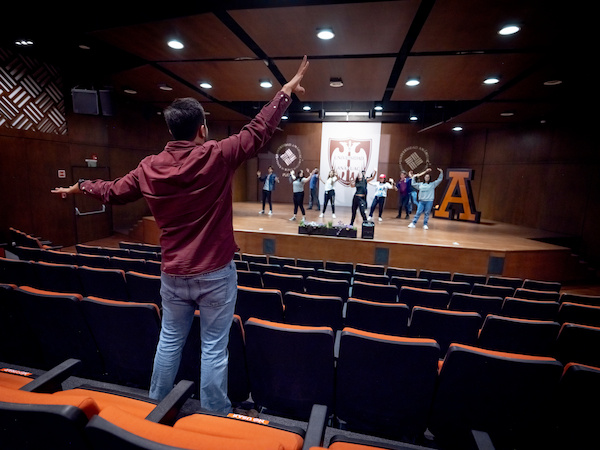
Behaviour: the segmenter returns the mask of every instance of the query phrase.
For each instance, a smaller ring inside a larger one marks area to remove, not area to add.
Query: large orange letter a
[[[480,212],[476,211],[475,205],[470,183],[473,173],[472,169],[447,169],[447,176],[449,181],[441,203],[439,209],[434,212],[435,217],[472,221],[479,223],[480,219]]]

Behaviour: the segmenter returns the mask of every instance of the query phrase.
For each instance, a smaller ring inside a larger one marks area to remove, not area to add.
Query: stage
[[[408,228],[409,220],[402,218],[397,219],[395,210],[384,210],[382,223],[378,221],[376,212],[374,239],[361,239],[362,220],[359,214],[354,224],[357,228],[357,238],[346,238],[298,234],[298,227],[302,216],[298,213],[298,221],[289,221],[293,211],[292,204],[273,204],[273,215],[259,214],[261,204],[254,202],[236,202],[234,206],[233,222],[236,240],[242,253],[267,254],[297,258],[357,262],[369,264],[382,264],[386,266],[495,275],[553,281],[569,281],[579,278],[577,261],[568,248],[543,242],[537,239],[553,239],[561,236],[552,233],[503,223],[483,220],[479,223],[466,222],[430,217],[428,231],[422,228],[422,216],[415,228]],[[306,221],[342,223],[349,224],[351,215],[350,207],[337,207],[334,220],[329,206],[324,218],[319,218],[319,211],[306,209]],[[140,225],[142,229],[135,232],[137,237],[148,243],[158,243],[159,233],[153,217],[145,217]]]

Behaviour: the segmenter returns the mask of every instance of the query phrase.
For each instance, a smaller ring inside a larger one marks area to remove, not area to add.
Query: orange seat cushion
[[[140,437],[156,442],[180,448],[192,450],[227,450],[235,448],[242,448],[246,450],[260,450],[271,449],[300,450],[302,446],[302,438],[292,433],[244,422],[239,422],[234,419],[197,414],[182,418],[172,427],[148,421],[130,414],[117,407],[107,407],[98,415],[122,429]],[[260,431],[253,432],[252,427],[260,428]],[[288,436],[297,436],[289,440]],[[275,430],[280,433],[270,433]]]

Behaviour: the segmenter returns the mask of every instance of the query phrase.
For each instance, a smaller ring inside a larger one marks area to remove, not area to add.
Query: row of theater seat
[[[156,450],[226,448],[266,450],[271,449],[300,450],[323,444],[326,412],[323,406],[316,407],[306,428],[292,427],[237,415],[222,415],[198,411],[187,415],[177,415],[191,392],[193,383],[186,381],[179,382],[167,397],[158,404],[145,397],[133,397],[131,393],[113,390],[108,391],[85,385],[65,390],[61,390],[61,383],[73,373],[79,361],[71,359],[36,377],[31,373],[2,366],[0,373],[0,440],[2,448],[39,449],[43,448],[101,450],[110,449],[151,449]]]
[[[452,442],[455,448],[465,448],[459,444],[470,429],[484,430],[497,439],[505,439],[518,448],[534,448],[522,444],[528,433],[537,437],[552,433],[569,412],[565,410],[560,383],[564,366],[555,359],[494,351],[453,343],[445,355],[441,354],[438,344],[432,339],[395,337],[346,328],[341,332],[338,354],[335,358],[335,335],[328,327],[308,327],[287,325],[251,318],[245,324],[248,364],[253,400],[268,409],[306,416],[310,402],[328,405],[338,421],[349,430],[403,440],[419,439],[427,428],[440,442]],[[586,403],[586,393],[568,399],[579,406]],[[439,357],[444,360],[439,368]],[[597,374],[599,369],[589,369]]]
[[[148,302],[152,302],[161,307],[160,286],[160,276],[136,271],[117,268],[104,268],[64,264],[0,258],[0,283],[14,284],[18,286],[29,286],[50,291],[75,293],[87,296],[95,296],[114,300]],[[109,258],[113,260],[117,258]]]
[[[103,248],[107,250],[102,253],[87,253],[83,252],[73,253],[60,251],[41,249],[35,249],[19,247],[14,247],[10,250],[15,253],[20,260],[61,264],[77,265],[101,268],[117,268],[125,270],[133,270],[138,272],[156,275],[160,275],[161,264],[159,254],[125,249],[111,248]]]

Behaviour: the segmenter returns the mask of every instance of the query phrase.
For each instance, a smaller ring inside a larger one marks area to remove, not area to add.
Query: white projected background
[[[322,132],[320,162],[320,176],[321,180],[319,192],[319,197],[322,205],[324,197],[324,183],[330,170],[333,169],[337,174],[339,178],[335,185],[335,204],[341,206],[351,206],[355,188],[351,187],[351,183],[360,171],[365,170],[367,177],[378,170],[379,153],[381,129],[381,123],[326,122],[322,124]],[[371,186],[368,190],[367,202],[370,207],[375,189]],[[377,177],[370,184],[376,184]]]

